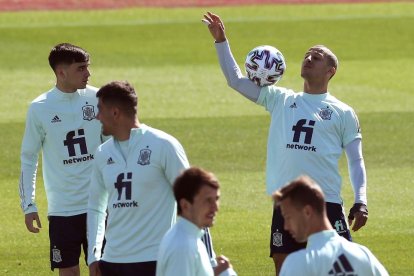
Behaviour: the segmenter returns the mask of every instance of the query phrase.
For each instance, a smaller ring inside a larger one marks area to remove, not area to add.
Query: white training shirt
[[[35,204],[35,191],[37,166],[39,153],[42,149],[43,178],[48,204],[48,214],[58,216],[69,216],[86,213],[87,209],[89,181],[90,181],[91,166],[95,151],[101,142],[101,124],[95,117],[98,111],[96,93],[98,89],[87,85],[86,89],[80,89],[73,93],[64,93],[55,87],[49,91],[36,98],[31,104],[28,110],[24,135],[21,150],[21,173],[19,187],[21,206],[25,214],[38,211]]]
[[[307,248],[289,254],[283,263],[280,274],[282,276],[291,276],[304,275],[309,276],[334,275],[389,276],[389,274],[378,260],[369,249],[361,245],[348,241],[344,238],[338,235],[335,230],[326,230],[310,235],[308,239]]]
[[[324,192],[327,202],[341,203],[341,178],[339,174],[338,162],[346,145],[356,139],[361,139],[360,129],[357,117],[353,109],[328,93],[320,94],[296,93],[285,88],[273,86],[262,87],[257,103],[265,107],[271,114],[271,122],[268,136],[267,153],[267,168],[266,172],[267,186],[267,193],[272,193],[293,179],[301,175],[308,175],[318,183]]]
[[[87,223],[88,231],[88,264],[101,259],[100,255],[104,232],[106,239],[104,253],[102,257],[104,261],[116,263],[129,263],[155,261],[157,256],[158,248],[162,238],[167,231],[176,222],[176,204],[172,187],[176,177],[185,169],[190,167],[182,145],[173,137],[157,129],[142,124],[139,128],[131,130],[126,160],[121,152],[118,142],[111,138],[99,147],[96,151],[91,181]],[[107,226],[105,231],[105,220],[106,212],[108,213]]]
[[[266,181],[268,195],[288,182],[302,174],[307,174],[322,186],[327,202],[341,203],[340,193],[341,181],[338,170],[338,160],[343,150],[346,150],[350,177],[354,190],[355,202],[367,204],[366,191],[366,174],[362,153],[361,136],[357,118],[352,108],[341,102],[328,93],[317,95],[303,93],[297,93],[281,87],[270,86],[262,88],[258,86],[243,75],[231,52],[228,41],[215,44],[221,68],[229,86],[250,100],[265,107],[271,114],[271,123],[268,136]]]
[[[159,250],[157,263],[156,274],[158,276],[213,276],[214,272],[205,246],[201,239],[204,231],[188,220],[180,216],[176,224],[167,232],[162,240]]]

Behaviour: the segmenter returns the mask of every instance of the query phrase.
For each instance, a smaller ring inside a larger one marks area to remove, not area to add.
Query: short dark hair
[[[273,198],[277,204],[286,199],[289,198],[294,206],[299,209],[305,207],[303,206],[309,205],[320,214],[326,213],[325,201],[323,192],[318,184],[311,179],[310,177],[306,176],[300,176],[300,177],[292,181],[278,190],[273,194]]]
[[[124,113],[131,117],[135,117],[137,113],[138,98],[134,89],[131,84],[126,81],[113,81],[101,87],[98,91],[96,95],[103,103],[119,107]]]
[[[176,179],[173,186],[174,195],[177,202],[177,206],[178,214],[181,214],[182,210],[180,204],[180,199],[185,199],[190,202],[193,203],[194,198],[203,186],[208,186],[215,189],[221,188],[217,179],[214,174],[203,169],[198,167],[192,167],[182,172]]]
[[[49,55],[49,63],[52,69],[55,70],[57,65],[62,64],[71,64],[77,62],[89,62],[89,53],[85,50],[78,46],[68,43],[62,43],[53,47]]]

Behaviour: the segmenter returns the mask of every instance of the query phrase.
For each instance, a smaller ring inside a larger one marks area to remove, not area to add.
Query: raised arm
[[[202,20],[207,26],[212,36],[215,40],[215,45],[221,68],[229,86],[250,100],[256,102],[259,97],[260,91],[261,88],[247,78],[243,76],[243,75],[231,52],[229,44],[225,34],[225,28],[223,23],[219,16],[212,13],[208,12]]]

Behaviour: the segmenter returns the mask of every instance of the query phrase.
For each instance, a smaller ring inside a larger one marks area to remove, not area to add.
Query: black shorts
[[[143,276],[156,276],[156,261],[143,262],[133,263],[115,263],[107,262],[102,260],[98,262],[101,272],[101,276],[134,276],[138,275]]]
[[[302,249],[306,247],[306,243],[299,243],[295,241],[288,231],[284,230],[284,220],[281,214],[280,207],[276,207],[273,211],[272,224],[271,228],[270,249],[270,257],[272,257],[273,253],[277,253],[288,254],[295,251]],[[345,238],[350,241],[352,241],[349,228],[343,211],[342,205],[334,203],[326,202],[327,215],[333,227],[337,232],[337,233]]]
[[[83,248],[86,263],[87,257],[87,247],[86,224],[86,214],[77,215],[68,217],[56,216],[49,216],[49,227],[50,249],[50,259],[52,272],[56,268],[66,268],[78,265],[81,252],[81,248]]]

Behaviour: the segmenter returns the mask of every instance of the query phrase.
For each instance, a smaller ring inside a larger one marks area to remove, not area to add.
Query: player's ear
[[[331,79],[336,73],[336,68],[332,66],[331,66],[329,70],[328,71],[329,75],[330,73],[330,78],[328,79]]]
[[[187,210],[188,210],[191,205],[191,204],[187,199],[183,198],[181,198],[178,203],[180,205],[182,212],[183,213],[185,214]]]
[[[65,67],[61,64],[59,65],[57,65],[55,69],[55,73],[58,78],[63,79],[65,78],[67,74],[66,73]]]
[[[120,111],[118,107],[114,106],[112,109],[112,115],[116,118],[118,118],[120,114]]]
[[[312,207],[309,205],[305,205],[303,208],[303,213],[306,217],[310,217],[312,215],[313,211]]]

